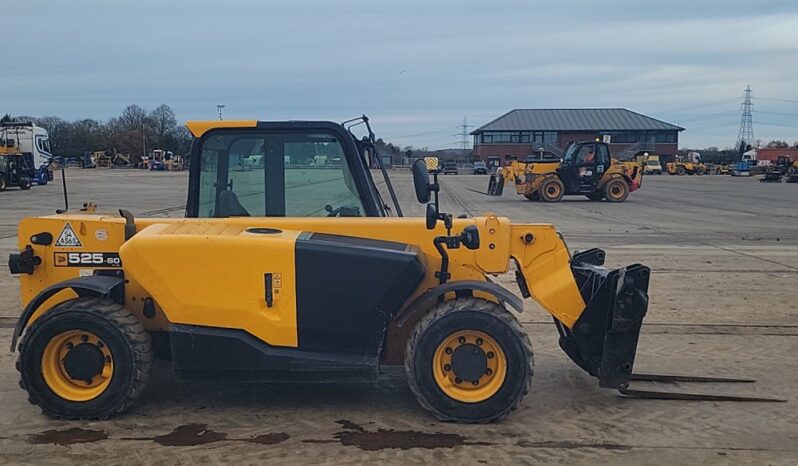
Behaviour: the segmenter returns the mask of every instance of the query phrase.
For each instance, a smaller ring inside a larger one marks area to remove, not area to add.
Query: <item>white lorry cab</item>
[[[11,150],[21,153],[27,164],[35,170],[33,180],[38,184],[42,185],[52,180],[53,176],[50,167],[53,157],[50,146],[49,135],[45,129],[37,126],[30,122],[0,122],[0,141],[5,151]]]

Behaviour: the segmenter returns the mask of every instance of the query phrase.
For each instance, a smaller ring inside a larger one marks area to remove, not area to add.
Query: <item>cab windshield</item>
[[[200,150],[198,217],[260,216],[364,216],[364,207],[345,156],[341,142],[335,135],[326,133],[274,132],[221,132],[204,137]]]
[[[566,164],[570,164],[573,160],[573,158],[579,146],[578,144],[570,144],[563,155],[563,162]]]

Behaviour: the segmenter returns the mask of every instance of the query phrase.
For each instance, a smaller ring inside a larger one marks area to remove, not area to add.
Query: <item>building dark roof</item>
[[[643,130],[660,130],[683,131],[683,128],[623,108],[586,108],[584,109],[515,109],[474,130],[471,134],[477,134],[484,131],[527,131],[531,130],[544,131],[612,131]]]

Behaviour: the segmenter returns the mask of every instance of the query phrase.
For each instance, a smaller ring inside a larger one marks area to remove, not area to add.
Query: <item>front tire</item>
[[[37,319],[30,325],[20,345],[17,369],[21,375],[20,386],[28,392],[30,403],[39,406],[44,414],[54,418],[71,419],[106,419],[127,409],[139,398],[149,379],[153,357],[151,339],[139,321],[123,306],[107,299],[93,298],[80,298],[60,304]]]
[[[500,420],[517,407],[529,390],[533,373],[533,352],[528,336],[515,317],[500,305],[480,298],[458,298],[439,305],[422,318],[415,327],[407,343],[404,364],[409,387],[421,406],[439,420],[469,423],[486,423]]]

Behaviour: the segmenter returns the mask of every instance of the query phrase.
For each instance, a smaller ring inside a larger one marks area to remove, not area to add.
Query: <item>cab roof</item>
[[[185,125],[187,128],[195,138],[199,138],[210,130],[220,128],[249,128],[256,127],[258,122],[257,120],[212,120],[208,121],[188,121]]]
[[[342,124],[330,121],[318,120],[299,120],[277,121],[249,120],[211,120],[207,121],[189,121],[184,124],[195,138],[200,138],[209,131],[217,129],[234,129],[257,128],[276,130],[297,130],[297,129],[310,131],[319,130],[341,131],[345,129]]]

